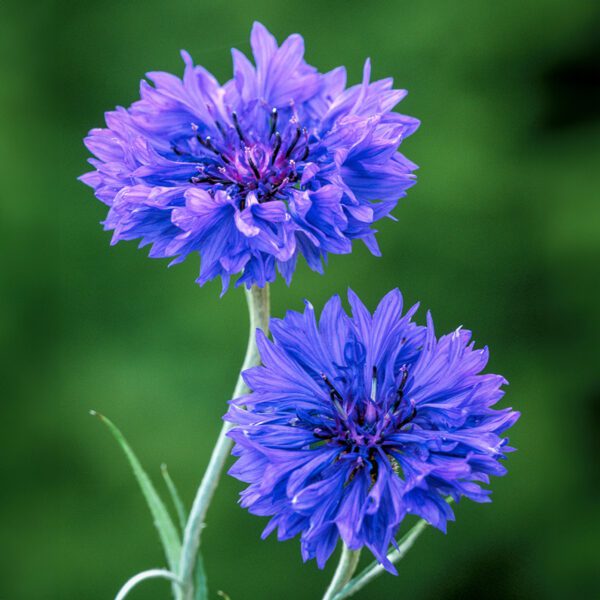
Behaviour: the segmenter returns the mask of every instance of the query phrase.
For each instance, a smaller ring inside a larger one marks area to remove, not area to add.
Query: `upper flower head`
[[[316,557],[319,567],[324,565],[340,537],[350,549],[366,546],[388,570],[395,572],[385,555],[407,513],[417,515],[444,531],[447,520],[455,517],[445,498],[467,497],[478,502],[489,501],[488,493],[478,483],[489,483],[489,475],[503,475],[506,471],[499,461],[511,450],[502,434],[519,418],[511,409],[496,410],[492,408],[503,395],[504,377],[480,373],[488,361],[488,348],[476,350],[469,331],[460,328],[437,339],[429,313],[426,326],[418,326],[411,320],[417,305],[402,315],[402,296],[397,289],[386,295],[372,316],[354,293],[348,292],[353,316],[346,315],[337,295],[326,304],[317,324],[312,306],[308,302],[304,313],[288,312],[284,320],[272,319],[273,343],[260,331],[256,333],[263,365],[245,371],[244,378],[253,393],[233,400],[226,418],[236,424],[229,434],[235,440],[234,455],[240,457],[229,473],[250,485],[242,494],[241,504],[255,514],[272,517],[263,535],[277,529],[279,539],[287,539],[301,533],[303,559]]]
[[[233,50],[234,78],[221,86],[206,69],[194,65],[188,53],[181,53],[186,64],[183,79],[164,72],[151,72],[141,84],[141,99],[127,109],[120,107],[106,114],[107,129],[93,129],[84,142],[96,158],[89,161],[96,169],[80,178],[94,189],[97,197],[110,207],[104,228],[114,230],[113,241],[140,239],[142,245],[151,244],[150,257],[173,257],[177,263],[196,251],[201,254],[200,284],[220,275],[226,288],[231,275],[241,273],[238,283],[263,285],[276,277],[276,267],[289,284],[300,251],[312,269],[320,272],[328,253],[350,253],[352,240],[360,237],[375,255],[379,252],[371,224],[388,214],[414,181],[414,165],[396,150],[401,142],[418,127],[417,119],[390,112],[407,92],[393,89],[391,78],[370,83],[370,64],[366,61],[362,83],[346,89],[346,74],[343,66],[323,75],[305,62],[302,36],[292,34],[279,48],[273,36],[257,22],[252,29],[251,40],[255,66],[238,50]]]

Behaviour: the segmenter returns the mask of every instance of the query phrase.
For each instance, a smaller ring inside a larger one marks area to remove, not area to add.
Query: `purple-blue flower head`
[[[326,304],[318,321],[309,302],[303,313],[288,312],[284,319],[271,319],[272,343],[260,330],[256,334],[263,365],[244,371],[244,378],[252,393],[233,400],[225,418],[235,424],[229,434],[235,443],[233,454],[239,458],[229,473],[249,485],[241,494],[241,504],[253,514],[272,517],[262,536],[276,530],[280,541],[300,534],[303,559],[315,558],[322,568],[340,539],[351,549],[368,548],[388,571],[396,572],[385,556],[406,515],[417,515],[444,532],[454,514],[446,499],[458,500],[463,496],[478,502],[489,502],[489,491],[480,486],[489,483],[489,476],[506,474],[501,461],[510,450],[504,433],[520,416],[510,408],[493,409],[503,395],[504,377],[482,373],[488,360],[488,349],[475,349],[470,332],[461,328],[437,339],[430,314],[424,327],[412,321],[417,305],[403,314],[403,300],[398,289],[386,294],[372,316],[354,293],[350,291],[351,317],[345,312],[337,295]]]
[[[221,275],[225,290],[232,275],[239,275],[238,284],[263,286],[275,279],[277,270],[289,284],[300,253],[313,270],[320,272],[329,253],[349,254],[354,239],[361,239],[374,254],[379,254],[373,223],[387,216],[414,181],[415,165],[397,151],[399,144],[418,127],[418,120],[391,111],[407,92],[393,89],[391,78],[370,82],[370,62],[366,61],[362,83],[346,88],[346,72],[342,66],[323,75],[305,62],[302,36],[290,35],[280,47],[266,28],[256,22],[251,35],[254,64],[242,53],[233,49],[234,78],[222,85],[202,66],[195,66],[187,53],[181,53],[186,64],[183,79],[164,72],[150,72],[141,84],[141,99],[130,106],[106,113],[106,128],[92,130],[84,142],[96,158],[89,160],[95,170],[80,177],[110,209],[103,226],[113,232],[113,244],[121,240],[140,240],[140,246],[151,245],[150,257],[169,257],[178,263],[194,252],[201,255],[200,284]]]

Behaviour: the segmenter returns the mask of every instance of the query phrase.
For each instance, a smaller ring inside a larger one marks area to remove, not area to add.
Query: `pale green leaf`
[[[97,412],[91,411],[92,415],[97,417],[106,424],[126,456],[130,464],[151,512],[161,542],[166,556],[169,567],[172,572],[177,572],[181,546],[181,541],[176,528],[165,506],[133,451],[120,431],[110,420]]]
[[[208,600],[208,592],[206,575],[202,556],[200,551],[198,551],[194,576],[195,583],[194,586],[195,593],[194,600]]]
[[[184,532],[186,523],[185,510],[183,503],[176,487],[168,471],[166,464],[161,464],[161,472],[170,496],[178,518],[182,534]]]

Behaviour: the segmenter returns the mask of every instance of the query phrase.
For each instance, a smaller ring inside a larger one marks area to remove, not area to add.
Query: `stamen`
[[[200,177],[194,176],[189,179],[189,182],[194,184],[205,183],[213,184],[226,183],[226,181],[217,177],[212,176]]]
[[[201,145],[212,152],[218,156],[227,164],[231,164],[230,159],[222,152],[216,149],[212,142],[211,136],[207,136],[203,139],[200,135],[196,135],[197,139]]]
[[[306,129],[307,128],[303,128],[304,138],[304,143],[305,145],[303,154],[301,159],[299,160],[303,161],[307,158],[310,152],[310,150],[308,140],[308,133]]]
[[[221,122],[219,121],[215,121],[215,123],[219,131],[224,139],[226,139],[226,133],[224,128]]]
[[[271,157],[270,164],[273,165],[276,158],[279,152],[281,145],[282,141],[280,133],[277,131],[275,134],[276,140],[274,149]]]
[[[212,144],[211,137],[212,136],[206,136],[206,138],[203,138],[198,134],[197,133],[196,138],[201,145],[216,154],[218,154],[217,150],[216,150]]]
[[[359,471],[363,468],[364,464],[364,461],[360,455],[356,461],[355,465],[350,472],[346,481],[345,485],[347,485],[352,481]]]
[[[246,157],[248,162],[254,174],[257,179],[260,179],[260,173],[258,169],[251,156],[247,152]]]
[[[270,117],[270,134],[268,135],[272,136],[275,133],[278,117],[277,107],[276,109],[275,106],[272,110]]]
[[[277,129],[280,123],[279,108],[264,106],[268,122],[257,140],[251,127],[245,130],[247,123],[235,110],[224,120],[212,105],[207,107],[213,122],[212,138],[205,130],[194,123],[190,123],[193,134],[203,151],[198,152],[198,146],[178,146],[174,139],[171,146],[172,159],[183,155],[184,160],[190,157],[196,162],[197,175],[188,180],[192,183],[226,189],[235,196],[241,208],[247,205],[246,194],[253,190],[260,203],[284,198],[288,186],[297,184],[302,175],[302,165],[297,161],[306,159],[310,153],[308,129],[302,128],[292,102],[291,105],[293,113],[288,123],[286,115],[283,133]],[[330,391],[332,398],[340,415],[345,414],[344,403],[340,395]]]
[[[277,195],[280,189],[286,185],[291,181],[289,177],[286,177],[277,183],[261,198],[259,198],[259,203],[267,202]]]
[[[403,398],[404,388],[406,384],[408,376],[408,369],[404,366],[401,368],[402,372],[402,377],[401,382],[398,388],[397,393],[398,400],[401,400]]]
[[[372,373],[371,390],[371,394],[370,398],[374,401],[376,400],[377,392],[377,371],[376,367],[373,367]]]
[[[237,113],[234,111],[232,113],[233,123],[234,121],[234,126],[239,137],[242,142],[246,144],[246,140],[240,126],[238,119]]]
[[[347,420],[348,416],[340,403],[340,400],[344,401],[341,395],[335,388],[329,380],[325,374],[320,374],[323,380],[329,389],[330,398],[339,415],[341,416],[343,420]]]
[[[322,429],[318,427],[314,429],[313,430],[313,435],[318,438],[323,440],[328,439],[330,439],[331,435],[330,433],[322,430]]]
[[[321,374],[322,379],[326,385],[329,389],[330,393],[330,395],[334,396],[340,399],[341,400],[343,399],[341,395],[336,389],[330,381],[326,374]]]
[[[286,158],[289,158],[295,147],[300,137],[301,133],[301,128],[297,127],[295,136],[292,142],[288,148],[285,155]]]
[[[283,187],[289,182],[289,178],[285,176],[285,178],[275,185],[271,190],[269,194],[270,195],[274,195]]]
[[[407,417],[402,420],[397,426],[398,429],[409,423],[409,422],[413,420],[417,413],[417,411],[416,407],[413,402],[412,404],[411,402],[412,407],[411,414]]]
[[[407,367],[403,365],[401,368],[402,376],[400,384],[396,392],[396,397],[391,407],[390,412],[392,413],[396,413],[404,397],[404,388],[406,384],[408,377],[409,372]]]

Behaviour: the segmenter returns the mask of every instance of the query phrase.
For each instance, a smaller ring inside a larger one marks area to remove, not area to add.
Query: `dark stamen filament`
[[[267,108],[268,139],[256,139],[257,133],[252,129],[244,130],[245,120],[240,118],[236,111],[231,111],[229,121],[220,121],[215,109],[209,106],[215,129],[214,138],[201,132],[197,124],[191,123],[192,136],[196,138],[198,145],[180,146],[174,139],[171,146],[172,155],[186,159],[190,157],[197,162],[198,174],[188,180],[192,183],[218,187],[236,196],[241,210],[247,205],[246,194],[252,190],[260,203],[278,199],[286,200],[286,188],[300,180],[303,167],[301,163],[307,159],[309,154],[309,136],[306,128],[301,127],[295,114],[285,123],[283,133],[278,130],[282,122],[279,118],[278,107]],[[333,402],[339,415],[346,419],[343,398],[325,378]]]
[[[320,374],[323,380],[329,389],[330,397],[331,400],[339,414],[344,420],[347,419],[347,415],[340,402],[343,399],[341,395],[336,389],[325,374]]]
[[[288,148],[285,155],[286,158],[289,158],[299,140],[301,133],[301,128],[297,127],[295,136],[292,142]]]
[[[226,139],[226,133],[224,128],[220,121],[216,121],[216,125],[223,138]]]
[[[260,173],[256,165],[252,159],[250,155],[247,155],[247,159],[248,163],[252,170],[256,178],[259,179],[260,177]]]
[[[270,134],[268,135],[272,136],[275,132],[278,118],[278,115],[277,108],[273,108],[270,117],[271,126],[270,127]]]
[[[238,119],[237,113],[234,111],[232,113],[233,123],[234,121],[234,126],[239,137],[242,142],[246,144],[246,140],[240,126]]]
[[[275,132],[275,134],[276,140],[274,149],[270,161],[271,165],[273,165],[276,158],[279,152],[282,143],[281,136],[279,132]]]
[[[396,427],[400,428],[409,423],[409,422],[413,420],[417,413],[416,407],[412,406],[411,414],[400,422]]]
[[[406,384],[408,376],[408,370],[404,366],[403,369],[401,382],[398,388],[397,392],[398,402],[403,399],[404,392],[404,388]]]
[[[326,385],[329,389],[330,394],[333,398],[334,396],[342,400],[342,396],[341,395],[333,385],[330,381],[326,374],[321,374],[321,376]]]

